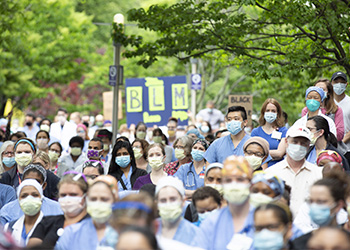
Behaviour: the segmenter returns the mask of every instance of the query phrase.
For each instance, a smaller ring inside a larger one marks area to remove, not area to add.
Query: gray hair
[[[186,156],[190,156],[191,154],[192,149],[192,145],[194,141],[192,137],[187,136],[183,136],[178,138],[177,138],[174,143],[173,145],[174,149],[175,147],[179,141],[184,145],[184,151]]]
[[[4,172],[5,172],[3,165],[3,161],[2,163],[3,160],[2,153],[5,151],[8,146],[13,146],[14,148],[15,143],[13,141],[7,140],[9,141],[5,141],[0,148],[0,174]]]

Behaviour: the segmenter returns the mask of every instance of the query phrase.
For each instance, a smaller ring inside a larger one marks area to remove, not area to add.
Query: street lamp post
[[[117,41],[113,41],[114,49],[114,65],[116,66],[117,70],[117,80],[115,85],[113,88],[113,113],[112,120],[113,142],[114,142],[117,136],[118,126],[119,96],[119,84],[122,84],[122,73],[120,65],[121,44]],[[116,14],[114,17],[113,22],[117,24],[117,25],[120,24],[124,25],[124,16],[121,14]]]

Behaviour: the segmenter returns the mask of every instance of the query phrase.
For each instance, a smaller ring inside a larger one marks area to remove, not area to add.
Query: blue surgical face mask
[[[312,99],[308,99],[310,100],[306,100],[306,105],[309,111],[310,110],[312,112],[313,112],[319,109],[320,106],[320,102],[316,100]]]
[[[217,211],[217,209],[213,209],[215,210],[205,212],[203,213],[198,213],[198,220],[200,223],[207,218],[209,217],[207,216],[210,216],[213,212]]]
[[[209,126],[203,125],[205,126],[201,126],[201,131],[204,133],[208,133],[209,131]]]
[[[284,242],[283,235],[281,232],[275,231],[271,231],[267,229],[263,229],[263,230],[254,234],[254,248],[257,250],[279,250],[283,248]]]
[[[330,207],[326,205],[322,205],[314,203],[313,203],[309,206],[310,208],[309,214],[311,219],[314,223],[315,223],[320,226],[324,226],[329,224],[330,223],[332,219],[331,212],[331,207]]]
[[[191,153],[193,160],[198,161],[199,161],[203,160],[204,156],[204,153],[206,152],[199,150],[194,150],[194,148],[191,152]]]
[[[130,155],[125,155],[127,156],[119,156],[115,158],[116,165],[117,163],[120,167],[125,168],[129,165],[130,161]]]
[[[277,117],[277,113],[269,112],[265,112],[264,117],[265,120],[267,121],[265,122],[272,123],[275,121]]]
[[[231,121],[226,123],[226,126],[229,132],[233,135],[237,135],[242,129],[241,125],[242,123],[242,122],[237,120],[233,120]]]
[[[7,167],[11,167],[16,163],[15,161],[15,157],[4,157],[2,161],[3,161],[3,164]]]

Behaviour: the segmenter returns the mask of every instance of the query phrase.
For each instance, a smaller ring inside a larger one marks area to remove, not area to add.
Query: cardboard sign
[[[253,109],[253,96],[251,95],[229,95],[228,107],[233,106],[242,106],[246,109],[248,121],[248,126],[252,126],[252,118],[251,120]]]
[[[113,91],[109,91],[107,92],[103,92],[103,109],[104,119],[107,120],[111,120],[112,122],[113,112]],[[119,120],[123,118],[122,101],[122,96],[121,91],[119,88],[118,107],[118,118]]]
[[[179,121],[179,125],[188,125],[188,117],[187,112],[189,104],[188,99],[188,86],[186,82],[186,76],[176,76],[174,77],[152,77],[140,78],[126,79],[125,83],[126,87],[125,91],[126,95],[126,105],[127,125],[136,124],[141,121],[147,124],[147,126],[151,126],[155,125],[162,126],[167,124],[169,117],[176,117]]]

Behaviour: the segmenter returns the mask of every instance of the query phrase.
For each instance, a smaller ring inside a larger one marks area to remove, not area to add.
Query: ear
[[[342,208],[346,207],[346,205],[344,201],[343,200],[339,200],[337,205],[334,209],[334,214],[337,214]]]
[[[324,130],[322,129],[320,129],[319,134],[320,132],[320,138],[323,134],[324,136]]]
[[[45,190],[47,186],[47,182],[46,182],[42,185],[42,189]]]
[[[246,127],[247,127],[248,121],[249,120],[244,120],[243,122],[243,126]]]

